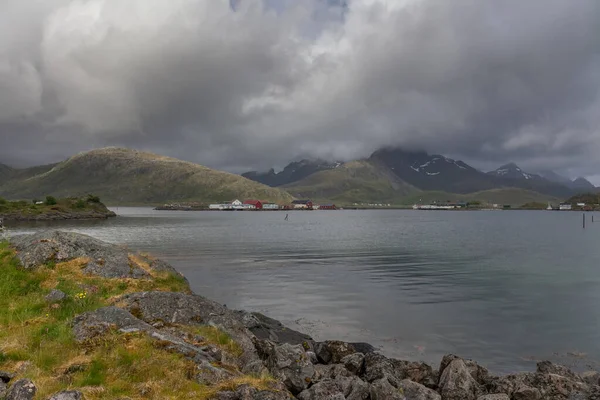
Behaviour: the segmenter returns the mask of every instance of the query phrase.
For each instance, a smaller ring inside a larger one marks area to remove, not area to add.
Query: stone
[[[309,335],[287,328],[280,322],[257,312],[252,312],[238,311],[238,314],[243,324],[258,338],[264,340],[268,340],[275,343],[280,344],[286,343],[295,345],[300,344],[304,346],[307,350],[312,344],[313,340]]]
[[[342,359],[346,356],[353,354],[357,352],[353,345],[349,343],[341,341],[327,341],[323,342],[315,343],[315,352],[319,360],[320,361],[325,364],[336,363],[340,363]]]
[[[370,396],[371,400],[406,400],[406,399],[402,392],[391,384],[387,379],[380,379],[373,382],[370,387]]]
[[[4,399],[4,397],[8,389],[8,386],[4,381],[0,380],[0,399]]]
[[[504,393],[509,395],[509,398],[521,385],[529,386],[533,385],[536,378],[535,374],[531,373],[520,373],[518,374],[509,375],[490,379],[490,383],[486,386],[490,393]]]
[[[4,382],[5,383],[9,383],[15,376],[15,374],[5,371],[0,371],[0,381]]]
[[[268,348],[269,354],[266,363],[269,370],[274,377],[281,380],[285,385],[287,389],[295,395],[300,393],[309,387],[313,382],[315,374],[315,367],[310,361],[302,345],[289,345],[291,344],[276,345],[271,343],[270,347],[264,346]]]
[[[81,392],[72,390],[70,391],[63,391],[55,394],[51,396],[48,400],[83,400],[84,398],[83,394]]]
[[[480,396],[476,399],[479,400],[510,400],[510,397],[506,394],[488,394],[486,395]]]
[[[366,381],[371,383],[377,380],[388,379],[393,383],[397,385],[400,380],[395,377],[395,368],[391,360],[384,356],[378,353],[369,353],[365,355],[364,362],[364,368],[363,379]]]
[[[583,373],[580,376],[583,381],[589,385],[600,385],[600,372],[596,371],[587,371]]]
[[[472,360],[466,360],[452,354],[449,354],[444,356],[441,362],[439,371],[443,371],[449,363],[456,359],[460,359],[464,362],[472,377],[481,385],[485,385],[489,383],[490,378],[488,370],[484,367],[481,366],[476,362]]]
[[[119,304],[144,322],[151,324],[161,322],[165,324],[192,325],[208,325],[215,326],[227,333],[242,348],[243,354],[238,360],[244,372],[260,373],[261,364],[253,340],[254,335],[241,323],[238,313],[230,310],[218,303],[198,295],[169,292],[144,292],[129,294],[121,297]]]
[[[514,392],[512,396],[512,400],[538,400],[542,399],[542,395],[538,389],[525,385],[520,385]]]
[[[214,369],[206,366],[213,362],[217,361],[213,356],[212,350],[208,347],[199,347],[189,344],[184,340],[169,333],[160,331],[147,323],[140,320],[127,311],[116,307],[105,307],[97,310],[85,313],[75,317],[72,328],[76,342],[83,343],[92,340],[97,337],[105,334],[112,329],[125,333],[142,332],[146,334],[151,338],[159,342],[164,349],[182,354],[207,370],[212,374],[220,375],[224,372],[219,369]]]
[[[104,242],[86,235],[71,232],[51,231],[42,231],[33,234],[16,236],[10,240],[17,251],[17,257],[25,269],[33,269],[41,266],[49,262],[64,262],[79,258],[86,258],[90,260],[102,260],[101,262],[90,261],[83,270],[86,273],[107,278],[147,278],[151,276],[144,270],[130,262],[128,251],[122,247]]]
[[[65,293],[59,290],[55,289],[53,289],[49,294],[45,296],[45,301],[49,303],[57,303],[63,301],[67,296]]]
[[[334,380],[330,379],[326,379],[311,386],[310,388],[303,391],[297,395],[297,399],[302,400],[346,400],[346,398],[338,385]]]
[[[6,395],[5,400],[33,400],[37,391],[37,389],[33,382],[27,379],[21,379],[12,384],[8,391]]]
[[[479,394],[483,394],[476,380],[472,377],[470,372],[462,359],[455,359],[446,366],[441,375],[439,383],[439,391],[443,400],[475,400]]]
[[[361,374],[363,369],[365,356],[361,353],[353,353],[342,358],[341,361],[345,366],[348,370],[354,374],[359,375]]]
[[[553,363],[549,361],[543,361],[538,363],[537,364],[537,372],[541,374],[552,374],[562,376],[571,379],[571,380],[581,382],[581,378],[576,374],[566,367],[559,365]]]
[[[407,379],[400,381],[398,388],[401,389],[406,399],[407,400],[441,400],[441,396],[436,392],[422,385]]]

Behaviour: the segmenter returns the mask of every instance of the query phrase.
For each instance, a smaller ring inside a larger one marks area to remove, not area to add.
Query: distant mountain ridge
[[[357,160],[362,163],[366,161],[369,165],[361,164],[360,170],[364,172],[368,168],[378,182],[379,188],[389,187],[389,183],[383,184],[382,177],[386,176],[397,185],[401,181],[404,186],[424,191],[441,191],[449,193],[465,194],[500,189],[515,188],[538,193],[556,198],[566,198],[581,190],[592,191],[597,190],[591,183],[583,178],[572,181],[550,171],[539,174],[526,172],[514,163],[508,163],[493,171],[486,173],[475,168],[462,161],[453,159],[439,154],[432,154],[422,151],[410,151],[399,148],[384,148],[374,152],[367,160]],[[322,174],[326,172],[341,168],[346,164],[319,162],[308,162],[292,163],[277,175],[273,170],[265,174],[247,173],[243,176],[274,186],[282,186],[293,193],[310,193],[310,185],[316,185],[321,188],[311,193],[330,193],[336,188],[339,192],[331,194],[332,198],[342,197],[347,198],[354,184],[356,193],[362,193],[365,199],[371,197],[362,191],[368,186],[360,174],[352,174],[347,170],[339,174]],[[387,197],[398,193],[386,192]],[[356,163],[352,169],[356,171]],[[336,184],[335,179],[341,180]]]
[[[27,199],[38,198],[48,195],[59,197],[79,196],[93,193],[101,197],[105,202],[115,204],[152,204],[179,201],[194,201],[205,202],[230,201],[237,198],[244,199],[255,199],[285,203],[292,201],[292,196],[287,192],[255,182],[234,174],[213,170],[201,165],[145,152],[119,148],[103,148],[79,154],[52,166],[41,166],[11,173],[11,178],[0,185],[0,196],[15,199]]]
[[[281,171],[277,173],[272,169],[263,173],[255,171],[250,171],[242,174],[243,177],[265,184],[272,187],[276,187],[281,186],[299,181],[317,172],[329,170],[339,167],[342,163],[338,162],[331,163],[323,160],[317,159],[312,160],[308,159],[304,159],[299,161],[290,163]]]

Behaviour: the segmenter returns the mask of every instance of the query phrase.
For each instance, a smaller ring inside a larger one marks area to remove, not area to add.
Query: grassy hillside
[[[547,204],[547,202],[558,203],[560,200],[551,196],[523,189],[515,188],[503,188],[501,189],[494,189],[467,194],[457,194],[437,191],[422,192],[406,197],[402,199],[402,204],[427,203],[435,201],[441,202],[450,201],[463,201],[467,202],[478,201],[483,203],[500,204],[509,204],[515,206],[519,206],[528,203],[535,203],[535,202]]]
[[[0,184],[1,184],[11,178],[13,171],[13,169],[4,164],[0,164]]]
[[[383,168],[377,167],[367,161],[353,161],[331,170],[323,171],[313,174],[302,180],[283,187],[294,196],[300,198],[309,198],[319,201],[330,201],[342,204],[350,204],[356,202],[362,202],[395,203],[400,199],[410,193],[415,192],[415,188],[396,178]]]
[[[291,196],[286,192],[265,186],[234,174],[218,171],[196,164],[154,154],[132,150],[115,148],[105,148],[82,153],[54,166],[50,170],[22,179],[13,180],[0,186],[0,195],[12,199],[28,199],[50,195],[58,197],[77,197],[91,193],[98,194],[107,204],[155,204],[176,201],[198,201],[202,202],[227,201],[237,198],[255,198],[278,202],[290,202]]]

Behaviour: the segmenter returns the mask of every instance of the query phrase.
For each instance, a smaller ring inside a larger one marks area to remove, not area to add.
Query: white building
[[[279,205],[272,203],[267,203],[263,204],[263,210],[279,210]]]
[[[572,206],[573,205],[564,203],[559,205],[559,210],[564,210],[562,211],[571,210],[572,208]]]
[[[584,203],[577,203],[577,206],[580,207],[585,207],[586,204]]]

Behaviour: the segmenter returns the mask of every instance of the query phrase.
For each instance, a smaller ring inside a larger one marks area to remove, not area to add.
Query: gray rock
[[[407,379],[404,379],[399,384],[399,389],[401,389],[406,399],[407,400],[440,400],[441,396],[436,392],[422,385]]]
[[[541,374],[552,374],[562,376],[574,381],[581,382],[581,378],[576,374],[566,367],[559,365],[553,363],[549,361],[544,361],[537,363],[537,372]]]
[[[291,344],[276,345],[270,342],[270,346],[264,346],[263,350],[269,353],[266,362],[268,368],[272,375],[283,382],[288,390],[294,394],[302,393],[313,382],[315,374],[315,367],[310,361],[304,349],[301,345],[289,345]]]
[[[395,367],[392,360],[378,353],[370,353],[365,355],[364,362],[364,368],[363,379],[370,383],[377,380],[386,379],[393,383],[397,386],[401,379],[395,378],[396,372]]]
[[[436,376],[431,367],[426,364],[422,363],[399,360],[389,359],[378,353],[369,353],[365,355],[364,364],[364,370],[363,377],[367,382],[371,382],[381,379],[388,379],[391,384],[397,386],[400,381],[404,379],[409,379],[429,387],[435,387],[437,382]]]
[[[81,392],[77,391],[62,391],[51,396],[48,400],[83,400],[84,398],[83,394]]]
[[[380,379],[373,382],[370,387],[370,396],[371,400],[406,400],[404,394],[398,389],[392,385],[390,383],[387,379]]]
[[[488,395],[484,395],[477,398],[477,400],[510,400],[510,397],[506,394],[486,394]]]
[[[121,299],[121,304],[134,315],[144,321],[151,324],[161,322],[165,324],[194,325],[210,325],[215,326],[227,333],[242,348],[243,353],[240,359],[240,367],[246,372],[260,373],[261,363],[252,340],[254,336],[241,322],[237,313],[228,309],[220,304],[201,296],[170,292],[144,292],[125,295]]]
[[[439,383],[439,391],[443,400],[475,400],[482,393],[478,383],[471,375],[463,360],[459,359],[455,359],[450,362],[442,372]]]
[[[46,296],[45,297],[45,301],[49,303],[57,303],[63,301],[67,296],[65,293],[59,290],[55,289],[54,289]]]
[[[318,358],[322,363],[327,364],[333,363],[335,364],[340,363],[342,359],[346,356],[356,353],[355,348],[349,343],[344,342],[340,341],[326,341],[324,342],[320,342],[315,344],[315,352]]]
[[[532,373],[521,373],[490,379],[489,385],[487,385],[490,393],[505,393],[509,395],[509,397],[522,385],[528,386],[532,386],[536,379],[536,375]]]
[[[354,353],[346,356],[341,359],[341,363],[343,363],[348,370],[354,374],[359,375],[361,374],[363,369],[365,356],[361,353]]]
[[[463,359],[453,354],[449,354],[444,356],[441,362],[439,371],[443,371],[454,359],[460,359],[464,362],[472,377],[481,385],[485,385],[489,383],[490,378],[488,370],[472,360]]]
[[[210,362],[218,361],[213,356],[210,349],[197,347],[190,344],[179,338],[168,333],[162,332],[145,322],[138,319],[127,311],[116,307],[106,307],[94,311],[85,313],[78,316],[74,319],[72,328],[76,340],[80,343],[89,341],[108,332],[109,330],[114,329],[124,333],[139,332],[143,332],[153,339],[159,341],[164,349],[182,354],[190,359],[203,368],[202,371],[206,371],[213,375],[222,375],[226,373],[218,369],[210,368]]]
[[[279,344],[287,343],[292,344],[301,344],[308,350],[314,340],[310,336],[286,327],[280,322],[257,312],[252,312],[238,311],[241,321],[257,338],[270,341]]]
[[[15,374],[5,371],[0,371],[0,381],[4,382],[5,383],[9,383],[15,376]]]
[[[525,385],[520,385],[515,391],[512,396],[512,400],[538,400],[542,399],[542,395],[538,389]]]
[[[129,259],[129,252],[124,248],[98,240],[89,236],[76,233],[53,231],[45,231],[27,235],[15,236],[11,241],[17,252],[17,256],[25,269],[33,269],[49,262],[63,262],[78,258],[87,258],[93,260],[82,270],[87,273],[107,278],[148,278],[149,274],[141,268],[132,264]]]
[[[347,400],[343,393],[341,389],[335,381],[331,379],[326,379],[315,384],[308,389],[298,394],[297,398],[300,400]]]
[[[5,400],[33,400],[37,391],[37,389],[33,382],[27,379],[21,379],[12,384],[8,391],[6,395]]]
[[[580,376],[583,381],[589,385],[600,385],[600,372],[596,371],[587,371],[583,373]]]
[[[8,389],[8,386],[4,381],[0,380],[0,399],[4,399],[4,395],[5,396]]]

